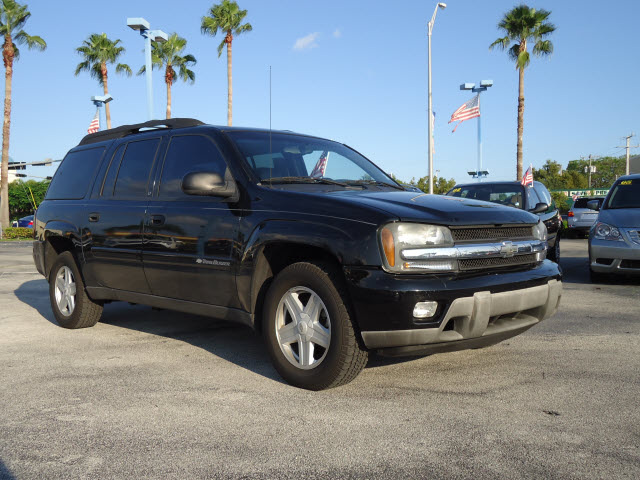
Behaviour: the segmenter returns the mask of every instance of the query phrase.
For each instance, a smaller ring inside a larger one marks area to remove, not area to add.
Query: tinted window
[[[640,179],[630,179],[621,181],[616,185],[614,187],[609,197],[607,204],[607,208],[611,209],[622,208],[640,208]]]
[[[572,207],[572,209],[586,209],[588,208],[587,203],[592,200],[597,200],[600,206],[601,206],[604,199],[600,197],[600,198],[581,197],[576,199]]]
[[[48,190],[46,199],[80,199],[84,197],[93,179],[94,173],[104,152],[104,147],[95,148],[71,152],[67,155],[57,170]]]
[[[122,144],[116,150],[113,155],[106,175],[101,189],[100,194],[106,196],[111,196],[113,193],[113,189],[115,181],[116,175],[117,175],[121,160],[126,144]]]
[[[446,195],[478,200],[487,201],[517,208],[523,208],[523,187],[518,184],[494,184],[478,183],[480,184],[456,186],[446,194]]]
[[[160,139],[150,139],[128,143],[118,171],[114,192],[114,196],[119,197],[146,197],[148,181],[151,169]]]
[[[551,196],[546,187],[540,184],[534,184],[534,188],[541,203],[542,202],[549,204],[547,205],[552,205],[552,200]]]
[[[212,141],[203,136],[195,135],[186,135],[172,137],[166,156],[161,177],[160,196],[180,196],[185,195],[181,189],[181,183],[184,176],[191,172],[209,172],[218,173],[225,177],[226,164],[220,153]]]
[[[262,132],[247,132],[236,131],[228,133],[256,175],[262,180],[277,177],[287,177],[294,176],[306,178],[325,178],[346,181],[374,180],[394,184],[394,181],[363,156],[341,144],[327,140],[290,134]]]
[[[529,210],[534,208],[537,204],[542,202],[537,195],[533,187],[525,187],[525,189],[527,197],[527,209]],[[546,203],[548,202],[544,202],[542,203]]]

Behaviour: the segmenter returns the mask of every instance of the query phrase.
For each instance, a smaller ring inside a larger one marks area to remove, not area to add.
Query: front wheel
[[[554,247],[549,251],[548,258],[551,260],[556,263],[559,263],[560,259],[560,237],[557,233]]]
[[[52,309],[57,322],[61,327],[72,329],[89,327],[95,325],[101,317],[103,308],[101,304],[94,302],[86,293],[82,279],[73,255],[67,251],[59,255],[50,273],[49,280],[49,292]]]
[[[354,379],[366,365],[368,353],[360,344],[348,305],[342,279],[337,271],[328,264],[300,262],[288,266],[277,275],[269,289],[265,300],[263,332],[267,349],[276,370],[289,383],[298,387],[313,390],[321,390],[345,384]]]

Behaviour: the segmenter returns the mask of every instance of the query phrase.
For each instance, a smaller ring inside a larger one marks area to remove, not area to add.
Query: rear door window
[[[85,196],[90,185],[92,185],[94,176],[105,150],[104,146],[103,147],[79,150],[68,153],[64,160],[58,168],[48,190],[46,197],[48,199],[81,199]]]
[[[148,183],[150,174],[158,147],[160,143],[160,138],[152,138],[154,139],[141,140],[128,143],[117,173],[117,177],[114,189],[114,197],[147,197]]]

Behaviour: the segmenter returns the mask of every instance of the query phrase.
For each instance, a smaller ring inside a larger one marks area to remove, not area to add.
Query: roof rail
[[[138,133],[141,129],[158,127],[173,128],[181,128],[204,125],[202,121],[190,118],[172,118],[174,119],[153,120],[142,123],[129,125],[124,125],[111,129],[101,131],[87,135],[80,141],[79,145],[85,145],[124,137],[133,134]]]

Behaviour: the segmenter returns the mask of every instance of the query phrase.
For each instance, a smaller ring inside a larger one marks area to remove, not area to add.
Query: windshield
[[[360,154],[341,144],[326,140],[291,134],[262,132],[238,132],[227,132],[241,152],[247,163],[263,183],[323,183],[335,185],[360,184],[371,184],[386,185],[401,189],[390,177]]]
[[[624,180],[615,185],[609,197],[606,208],[612,209],[627,208],[640,208],[640,179],[631,179],[629,180]]]
[[[478,184],[474,185],[464,185],[455,187],[446,194],[449,196],[460,197],[491,202],[522,209],[524,208],[523,201],[523,187],[516,184]]]

